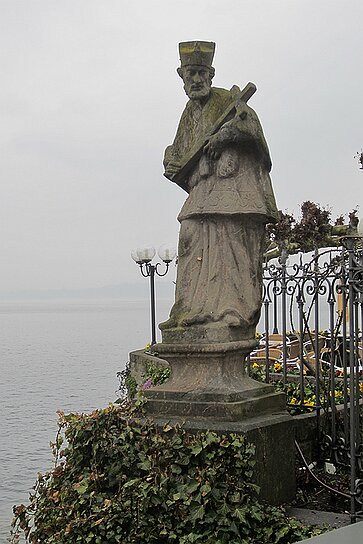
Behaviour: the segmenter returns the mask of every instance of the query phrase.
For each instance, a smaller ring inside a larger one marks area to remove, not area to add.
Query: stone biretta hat
[[[179,53],[180,55],[181,67],[192,65],[196,65],[210,67],[211,68],[215,50],[215,42],[197,41],[179,42]]]

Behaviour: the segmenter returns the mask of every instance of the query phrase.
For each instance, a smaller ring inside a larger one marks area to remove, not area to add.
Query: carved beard
[[[207,100],[210,94],[211,87],[211,83],[209,86],[205,85],[200,89],[196,90],[194,90],[190,89],[188,85],[184,83],[184,90],[188,97],[192,100],[196,100],[203,101]]]

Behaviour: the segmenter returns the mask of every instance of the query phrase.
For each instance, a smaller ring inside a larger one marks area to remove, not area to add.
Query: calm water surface
[[[57,410],[70,411],[88,411],[106,406],[117,398],[118,379],[115,374],[125,367],[129,351],[141,348],[150,341],[149,314],[148,301],[129,302],[113,301],[17,302],[0,304],[0,403],[1,408],[0,427],[0,544],[6,544],[13,505],[25,502],[34,483],[38,471],[43,472],[52,466],[52,457],[49,442],[54,439],[57,428]],[[170,301],[158,302],[158,323],[166,318],[171,305]]]

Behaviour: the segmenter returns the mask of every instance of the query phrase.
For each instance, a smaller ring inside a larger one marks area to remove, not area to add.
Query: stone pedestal
[[[255,482],[261,487],[260,498],[271,504],[281,504],[291,500],[295,493],[295,472],[294,427],[292,418],[286,411],[285,393],[277,392],[271,385],[258,382],[248,377],[245,371],[245,358],[254,346],[249,340],[222,344],[158,344],[155,348],[161,358],[167,361],[171,368],[171,378],[164,384],[145,391],[147,413],[160,427],[168,422],[183,424],[184,428],[194,431],[210,430],[220,433],[242,433],[256,446]]]
[[[194,417],[224,421],[238,421],[244,418],[257,416],[265,413],[280,412],[285,409],[285,397],[283,393],[279,393],[270,385],[260,383],[248,377],[245,371],[245,358],[254,346],[250,341],[242,341],[217,344],[158,344],[155,348],[161,358],[166,360],[171,368],[171,377],[166,383],[146,391],[145,395],[148,401],[146,409],[149,414],[158,417]]]

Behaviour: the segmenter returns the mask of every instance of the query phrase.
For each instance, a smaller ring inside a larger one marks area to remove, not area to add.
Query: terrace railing
[[[363,366],[363,249],[359,245],[362,239],[352,236],[342,238],[342,247],[337,249],[317,250],[312,254],[295,256],[291,265],[284,251],[279,259],[265,263],[263,273],[264,277],[263,304],[260,325],[261,336],[259,349],[251,354],[248,364],[249,371],[252,376],[263,369],[263,379],[268,382],[279,379],[281,387],[288,391],[288,406],[292,411],[314,411],[316,415],[318,444],[318,460],[347,470],[350,475],[350,505],[352,521],[363,514],[363,420],[362,416]]]

